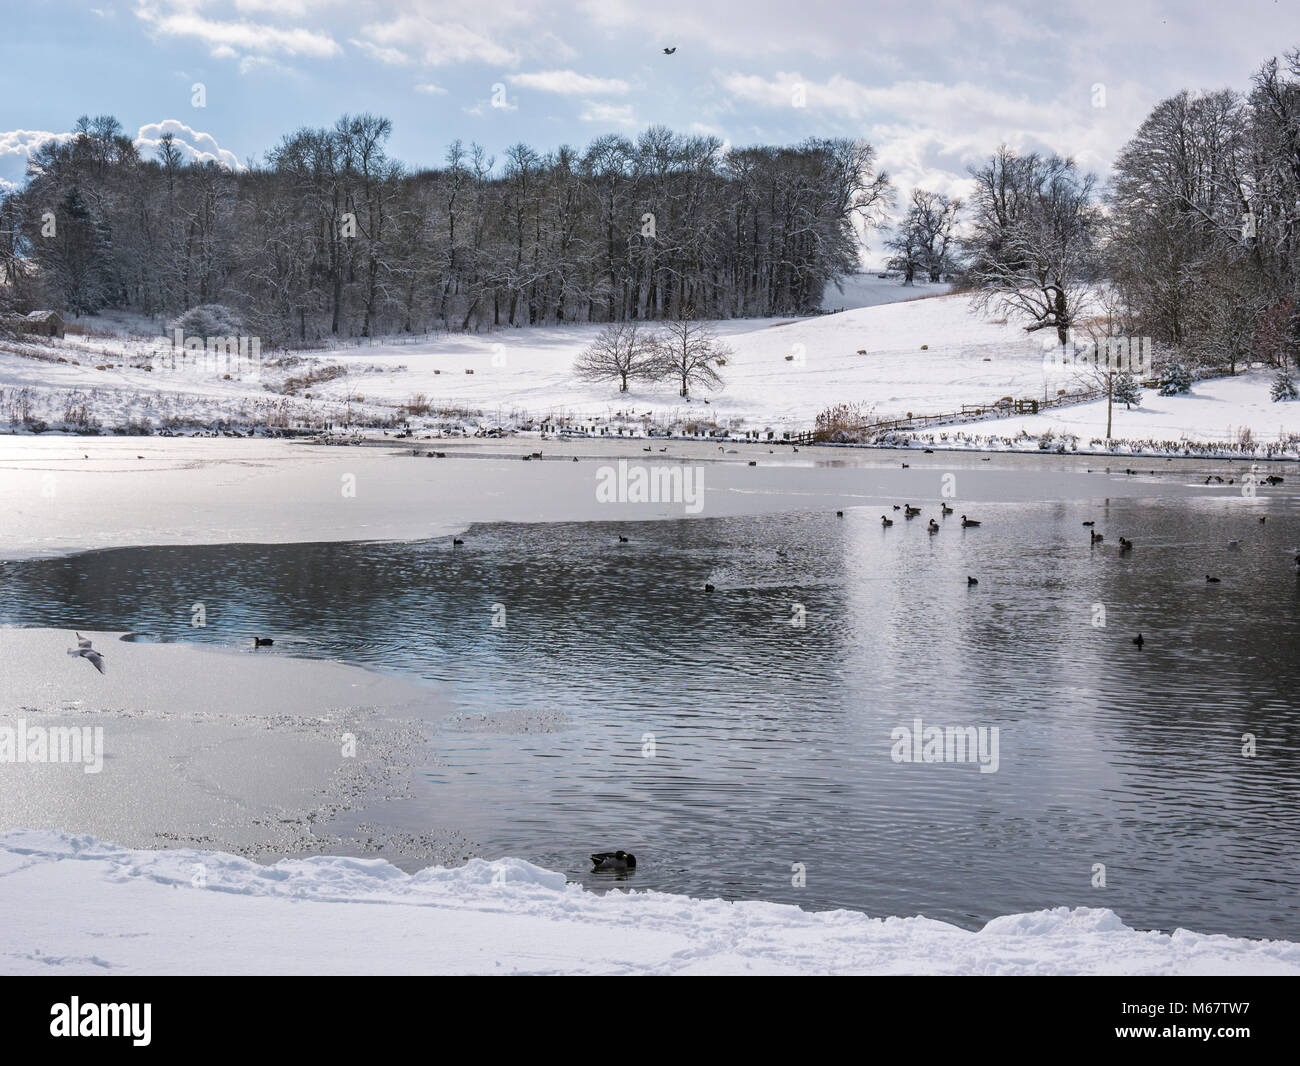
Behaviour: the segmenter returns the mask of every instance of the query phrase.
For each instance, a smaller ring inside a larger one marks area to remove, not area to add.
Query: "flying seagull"
[[[105,673],[104,660],[102,654],[92,648],[92,641],[76,633],[78,648],[67,648],[67,655],[75,657],[82,657],[88,660],[101,674]]]
[[[671,48],[664,48],[662,52],[666,55],[670,55],[676,52],[676,46],[675,46]]]

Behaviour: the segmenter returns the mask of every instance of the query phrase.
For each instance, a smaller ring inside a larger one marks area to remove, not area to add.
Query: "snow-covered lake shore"
[[[660,974],[1299,975],[1300,944],[1203,935],[1181,929],[1171,934],[1133,930],[1107,908],[1060,908],[997,918],[975,932],[918,916],[879,918],[848,910],[810,912],[791,905],[697,899],[634,889],[594,893],[520,859],[476,860],[454,869],[430,867],[410,876],[381,860],[315,856],[266,866],[219,852],[191,850],[134,851],[84,836],[21,830],[0,834],[0,870],[7,921],[0,926],[0,971],[9,974]]]

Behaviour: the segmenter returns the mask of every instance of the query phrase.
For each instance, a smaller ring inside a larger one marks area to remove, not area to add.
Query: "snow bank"
[[[132,851],[88,837],[18,829],[0,836],[0,901],[7,919],[0,927],[0,972],[15,974],[289,973],[507,973],[690,974],[694,973],[1041,974],[1300,974],[1300,944],[1203,935],[1180,930],[1170,934],[1132,930],[1108,909],[1063,908],[997,918],[975,933],[923,917],[878,919],[853,911],[809,912],[789,905],[697,899],[655,892],[615,891],[598,895],[520,859],[474,860],[456,869],[430,868],[410,876],[381,860],[313,856],[264,866],[226,854],[191,850]]]

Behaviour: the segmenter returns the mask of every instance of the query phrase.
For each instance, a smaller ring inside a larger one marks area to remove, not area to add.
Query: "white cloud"
[[[10,131],[0,131],[0,157],[9,156],[22,156],[25,160],[40,145],[51,140],[66,141],[72,138],[72,133],[57,133],[46,131],[24,130],[14,130]]]
[[[390,65],[403,65],[408,64],[413,61],[410,56],[398,48],[376,44],[372,41],[368,41],[351,38],[348,42],[363,51],[374,60]]]
[[[539,91],[570,95],[617,95],[626,94],[630,87],[627,82],[616,78],[603,78],[581,74],[572,70],[552,70],[530,73],[511,74],[507,79],[511,84]]]
[[[341,47],[329,34],[299,27],[282,27],[246,20],[222,20],[205,18],[199,12],[201,1],[171,0],[166,11],[148,2],[142,2],[135,12],[157,36],[196,39],[206,45],[216,58],[228,58],[243,52],[274,53],[296,56],[320,58],[333,56],[341,52]]]
[[[613,105],[600,102],[586,101],[584,110],[579,115],[581,120],[585,122],[619,126],[626,128],[636,127],[640,124],[635,117],[631,105]]]
[[[398,15],[390,20],[371,23],[361,28],[362,35],[378,46],[394,48],[399,45],[417,52],[422,63],[428,66],[441,66],[455,63],[479,62],[497,65],[513,65],[518,62],[518,53],[498,43],[489,35],[460,22],[415,12]]]
[[[448,90],[432,83],[417,83],[414,87],[417,92],[428,95],[446,95]]]
[[[214,161],[234,170],[244,169],[234,152],[221,148],[211,134],[195,130],[176,119],[166,119],[161,122],[141,126],[134,141],[137,150],[145,157],[156,157],[156,151],[164,133],[172,133],[175,145],[181,152],[186,161]]]

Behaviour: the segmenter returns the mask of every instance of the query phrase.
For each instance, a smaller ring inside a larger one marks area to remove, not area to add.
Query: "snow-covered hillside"
[[[1109,909],[1063,908],[996,918],[976,933],[922,917],[880,919],[852,911],[809,912],[786,904],[695,899],[655,892],[618,891],[596,894],[522,860],[507,858],[406,874],[382,860],[334,857],[287,860],[269,867],[227,854],[189,850],[135,851],[68,834],[19,830],[0,835],[0,875],[6,885],[6,921],[0,925],[0,972],[11,974],[303,974],[530,973],[645,974],[1300,974],[1300,944],[1205,935],[1179,930],[1172,935],[1132,930]]]
[[[0,419],[13,424],[38,420],[58,428],[84,415],[109,429],[131,423],[209,425],[223,419],[245,426],[397,425],[415,407],[412,425],[514,426],[566,418],[580,423],[680,431],[691,424],[738,430],[809,430],[820,412],[840,402],[862,404],[883,419],[957,411],[964,405],[987,405],[1005,397],[1040,400],[1090,384],[1080,372],[1044,355],[1042,339],[1014,323],[978,315],[965,294],[924,296],[935,287],[904,288],[893,280],[850,278],[844,298],[874,304],[809,318],[722,321],[714,327],[731,351],[721,368],[724,387],[682,400],[671,383],[641,384],[622,394],[613,383],[585,384],[573,374],[573,361],[600,329],[596,326],[547,327],[376,341],[305,353],[264,352],[260,361],[223,357],[176,357],[163,338],[131,339],[122,335],[74,337],[35,346],[0,345]],[[1244,427],[1256,441],[1274,441],[1300,432],[1300,403],[1272,404],[1267,373],[1197,383],[1193,397],[1158,398],[1150,391],[1141,409],[1117,414],[1115,435],[1119,438],[1237,442]],[[1036,418],[967,424],[963,433],[1004,438],[1052,431],[1077,435],[1084,444],[1105,434],[1104,404],[1062,408]]]

